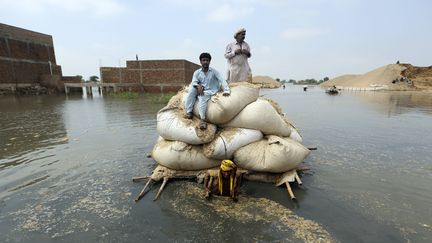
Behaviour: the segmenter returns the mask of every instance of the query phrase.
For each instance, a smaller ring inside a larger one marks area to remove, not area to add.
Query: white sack
[[[194,145],[203,144],[212,141],[216,132],[216,126],[212,124],[208,124],[207,129],[203,130],[199,129],[199,119],[195,117],[192,119],[188,119],[184,118],[184,112],[180,110],[176,109],[167,108],[163,108],[158,112],[157,117],[157,128],[158,134],[166,140],[179,141]]]
[[[216,138],[210,143],[203,145],[205,157],[206,156],[209,158],[222,160],[223,159],[232,159],[234,152],[238,149],[253,142],[257,141],[263,138],[263,134],[257,130],[241,128],[224,128],[220,133],[216,134]]]
[[[231,92],[230,96],[224,96],[220,92],[212,96],[208,103],[206,115],[206,121],[213,124],[222,124],[227,122],[234,118],[241,110],[249,104],[257,100],[259,93],[259,88],[253,85],[240,85],[231,87]],[[193,112],[195,116],[199,117],[198,106],[198,102],[196,102],[194,106]],[[187,94],[185,92],[185,97]]]
[[[174,170],[200,170],[207,169],[215,167],[219,165],[221,161],[217,160],[213,160],[208,158],[203,154],[202,150],[202,146],[197,146],[189,145],[183,142],[177,141],[169,141],[162,139],[159,139],[152,152],[152,158],[159,164]]]
[[[234,118],[229,122],[222,125],[222,127],[238,127],[259,130],[266,135],[275,135],[283,137],[288,137],[291,133],[291,125],[284,120],[284,119],[267,100],[263,99],[257,99],[256,101],[248,105]]]
[[[261,140],[245,146],[237,150],[234,154],[234,160],[237,165],[242,168],[254,171],[280,173],[288,171],[297,167],[310,152],[309,150],[299,143],[287,138],[283,138],[276,136],[268,136]]]
[[[289,137],[291,139],[299,143],[302,143],[303,141],[302,137],[301,136],[295,127],[291,125],[291,133]]]

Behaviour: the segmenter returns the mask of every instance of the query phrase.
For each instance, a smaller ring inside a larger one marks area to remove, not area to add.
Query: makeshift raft
[[[191,171],[172,170],[159,164],[153,171],[150,176],[141,176],[132,178],[133,183],[146,180],[148,181],[135,199],[136,203],[150,191],[149,187],[151,183],[163,181],[158,191],[153,200],[157,200],[161,194],[166,185],[169,180],[178,179],[197,179],[197,182],[201,184],[203,182],[204,178],[207,173],[216,179],[218,178],[219,167],[207,170]],[[308,170],[305,168],[300,168],[291,170],[284,173],[278,173],[256,172],[251,171],[240,168],[236,172],[241,174],[242,179],[252,181],[257,181],[261,182],[274,183],[276,187],[283,185],[285,185],[289,195],[292,200],[296,198],[289,183],[292,182],[297,182],[299,186],[303,184],[298,174],[298,171]]]
[[[277,186],[286,185],[290,198],[295,199],[295,196],[290,186],[290,182],[302,183],[297,172],[301,170],[299,165],[310,153],[311,148],[307,148],[301,144],[303,140],[297,129],[275,101],[259,96],[259,87],[248,83],[230,83],[231,92],[230,96],[223,96],[220,92],[212,96],[208,102],[205,120],[208,124],[207,129],[199,129],[199,121],[198,103],[195,103],[193,112],[195,116],[191,119],[186,119],[184,105],[188,89],[187,87],[171,98],[167,105],[158,112],[157,119],[157,131],[160,136],[153,149],[151,157],[156,161],[158,165],[150,176],[134,177],[133,182],[149,179],[135,200],[137,201],[147,193],[150,183],[163,181],[154,199],[158,198],[169,180],[174,179],[190,179],[195,178],[201,183],[206,173],[212,174],[217,178],[220,164],[223,159],[229,159],[235,162],[244,180],[249,180],[273,183]]]

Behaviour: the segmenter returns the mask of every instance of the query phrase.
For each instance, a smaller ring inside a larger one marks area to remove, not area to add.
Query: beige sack
[[[222,160],[223,159],[232,159],[233,153],[239,148],[251,143],[259,140],[263,138],[263,134],[257,130],[241,128],[225,128],[216,134],[215,139],[210,143],[204,144],[203,147],[205,156],[209,158]]]
[[[225,127],[237,127],[253,129],[258,130],[267,135],[275,135],[283,137],[288,137],[291,133],[291,125],[284,120],[284,119],[267,100],[259,98],[254,102],[246,106],[237,116],[227,123],[220,126]]]
[[[291,125],[290,128],[291,126],[291,132],[289,138],[299,143],[302,143],[303,141],[302,137],[298,131],[295,127]]]
[[[152,154],[153,159],[159,164],[171,169],[180,170],[200,170],[212,168],[220,165],[221,160],[213,160],[205,157],[202,151],[202,146],[197,146],[189,145],[183,142],[177,141],[168,141],[160,138],[157,143],[153,149]]]
[[[259,93],[259,88],[253,85],[243,85],[239,85],[231,86],[231,92],[230,96],[224,96],[220,92],[212,96],[208,103],[206,115],[206,121],[213,124],[222,124],[227,122],[234,118],[241,110],[249,104],[257,100]],[[196,102],[194,107],[193,112],[199,118],[198,106],[198,102]]]
[[[159,135],[165,139],[175,141],[180,141],[184,142],[188,144],[197,145],[206,143],[211,142],[214,138],[216,131],[216,126],[212,124],[208,124],[207,129],[203,130],[199,129],[199,119],[195,117],[188,119],[184,118],[185,112],[176,108],[169,108],[165,107],[158,112],[157,117],[157,130]]]
[[[283,138],[276,136],[268,136],[261,140],[245,146],[237,150],[234,154],[234,162],[240,167],[249,170],[263,172],[281,173],[295,168],[303,161],[305,157],[309,155],[310,151],[299,143],[287,138]]]

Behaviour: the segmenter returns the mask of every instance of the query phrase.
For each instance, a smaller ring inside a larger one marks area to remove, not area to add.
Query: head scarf
[[[246,32],[246,30],[247,29],[241,28],[235,32],[234,37],[235,39],[236,37],[239,33]]]
[[[223,160],[220,167],[222,171],[230,171],[237,167],[235,163],[233,161],[229,160]]]
[[[222,182],[223,184],[222,175],[222,171],[229,171],[230,173],[230,193],[231,197],[234,197],[234,189],[236,186],[236,173],[237,167],[235,163],[233,161],[229,160],[223,160],[221,163],[219,174],[218,182],[219,186],[220,195],[223,195],[223,187]]]

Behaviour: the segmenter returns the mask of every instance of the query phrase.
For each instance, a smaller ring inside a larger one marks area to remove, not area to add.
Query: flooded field
[[[346,92],[332,97],[316,86],[304,93],[301,86],[287,86],[286,89],[262,90],[261,94],[277,101],[303,135],[305,145],[315,145],[319,147],[303,163],[311,169],[302,176],[304,187],[292,186],[298,201],[290,201],[285,188],[263,183],[243,182],[239,202],[235,204],[226,198],[203,199],[202,186],[192,181],[176,181],[168,184],[158,201],[153,201],[158,184],[137,204],[133,200],[145,183],[132,183],[131,177],[150,174],[155,165],[154,160],[145,156],[150,153],[157,138],[156,127],[156,112],[165,105],[144,96],[130,99],[110,97],[52,96],[0,97],[0,233],[2,242],[78,242],[187,241],[220,241],[349,242],[430,242],[432,235],[432,99],[432,93],[408,92]]]

